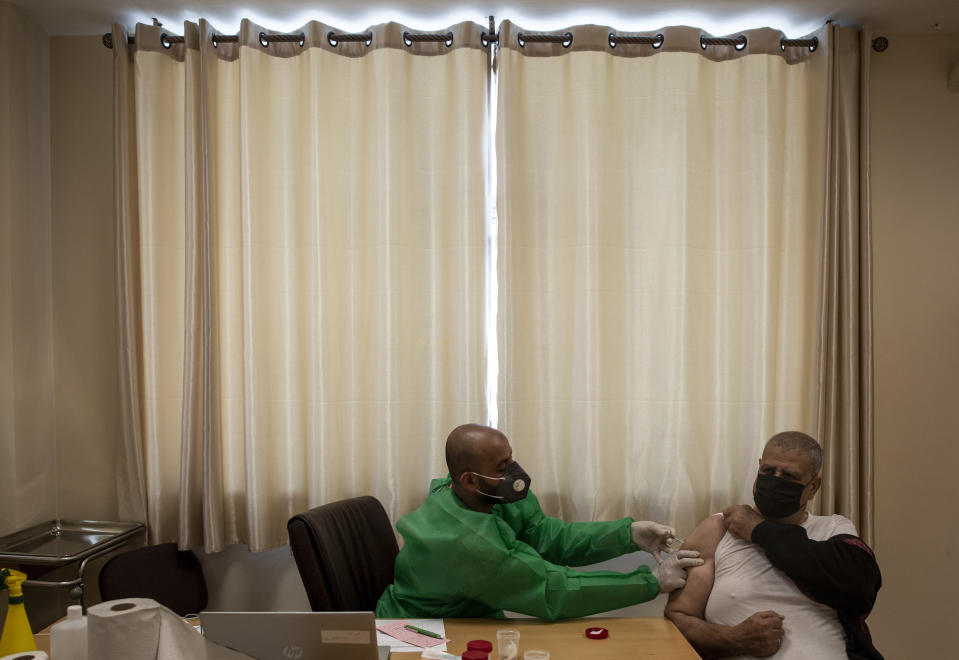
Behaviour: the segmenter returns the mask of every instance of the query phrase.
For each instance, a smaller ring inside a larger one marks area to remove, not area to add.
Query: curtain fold
[[[823,513],[840,513],[852,519],[866,543],[873,543],[873,416],[871,271],[871,224],[869,207],[868,114],[868,31],[831,25],[827,27],[834,45],[830,53],[826,195],[824,210],[823,261],[819,339],[820,345],[817,414],[817,430],[825,451],[825,476],[816,507]]]
[[[238,43],[215,43],[215,30],[204,21],[185,25],[183,43],[164,47],[161,28],[138,25],[128,85],[117,92],[136,105],[135,167],[128,170],[136,203],[117,211],[120,225],[133,228],[119,255],[135,272],[123,276],[121,286],[134,292],[121,300],[121,318],[143,317],[122,327],[139,362],[124,381],[123,401],[140,403],[141,417],[125,435],[124,451],[145,464],[142,492],[152,539],[215,551],[239,541],[258,551],[285,543],[287,518],[313,505],[365,492],[379,497],[393,517],[418,505],[430,477],[443,471],[443,441],[450,428],[465,420],[485,421],[484,293],[488,58],[478,24],[452,26],[453,42],[406,42],[399,24],[375,26],[370,44],[330,40],[331,27],[316,22],[303,27],[304,41],[260,44],[261,27],[245,20]],[[137,496],[136,470],[126,465],[128,490]]]
[[[701,49],[698,30],[669,27],[659,53],[650,45],[609,47],[609,27],[571,27],[569,45],[520,42],[521,28],[506,22],[501,27],[498,57],[499,374],[500,426],[510,435],[516,457],[533,473],[535,490],[550,513],[577,520],[604,519],[625,515],[668,521],[686,535],[701,518],[734,502],[749,502],[758,457],[765,439],[786,427],[815,432],[817,323],[824,172],[828,35],[820,30],[818,50],[779,48],[780,33],[768,30],[749,31],[745,49],[730,45]]]
[[[118,444],[117,463],[117,483],[119,516],[126,520],[147,521],[147,507],[142,398],[143,394],[142,353],[141,343],[142,325],[140,290],[137,169],[136,110],[134,99],[133,53],[128,44],[127,31],[116,24],[113,28],[114,100],[114,147],[115,155],[114,188],[116,235],[116,265],[119,357],[118,361],[119,409],[122,442]]]

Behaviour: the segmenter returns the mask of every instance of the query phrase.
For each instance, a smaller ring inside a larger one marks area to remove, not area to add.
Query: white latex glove
[[[700,558],[700,552],[693,550],[681,550],[663,561],[651,571],[660,584],[660,593],[667,593],[685,586],[686,580],[686,568],[703,565],[704,560]]]
[[[651,521],[638,521],[631,524],[631,537],[634,543],[642,549],[654,555],[658,562],[663,562],[659,553],[667,549],[669,539],[675,536],[675,528]]]

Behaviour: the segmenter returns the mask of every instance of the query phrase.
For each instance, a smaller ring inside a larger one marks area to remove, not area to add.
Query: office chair
[[[390,521],[382,504],[373,496],[362,496],[325,504],[292,517],[287,524],[291,548],[313,611],[373,611],[381,594],[393,580],[395,558],[399,550]]]
[[[176,543],[166,543],[131,550],[111,558],[103,567],[99,575],[99,586],[102,598],[106,600],[136,597],[151,598],[182,616],[198,613],[207,607],[208,593],[202,567],[196,556],[191,551],[178,551]]]

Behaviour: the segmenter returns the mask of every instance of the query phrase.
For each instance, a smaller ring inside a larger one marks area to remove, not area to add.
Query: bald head
[[[475,470],[479,465],[483,453],[491,444],[508,443],[506,436],[498,430],[493,428],[476,424],[464,424],[453,429],[447,438],[446,447],[446,461],[451,476],[454,480],[465,471]]]

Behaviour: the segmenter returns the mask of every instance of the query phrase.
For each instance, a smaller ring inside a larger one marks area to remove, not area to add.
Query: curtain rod
[[[404,41],[408,46],[415,42],[445,42],[451,46],[453,39],[453,32],[441,33],[414,33],[405,30],[403,34]],[[327,39],[334,48],[340,42],[365,42],[368,46],[372,41],[373,36],[372,32],[362,33],[336,33],[330,30],[327,34]],[[263,47],[268,47],[270,43],[291,42],[297,42],[302,46],[305,39],[305,33],[270,34],[261,31],[258,36],[260,42]],[[214,34],[210,36],[214,47],[221,43],[239,43],[239,34],[229,35]],[[185,39],[181,36],[162,33],[160,37],[160,42],[165,48],[169,48],[176,43],[184,43]],[[105,47],[113,49],[113,33],[105,33],[102,37],[102,42]],[[127,41],[128,45],[135,45],[135,36],[129,35]],[[491,41],[496,41],[496,38],[486,38]]]
[[[534,34],[519,32],[517,36],[518,43],[522,48],[527,43],[559,43],[568,48],[573,43],[573,35],[568,31],[561,34],[538,33]],[[658,50],[665,42],[665,37],[661,33],[653,37],[618,35],[614,32],[609,32],[609,46],[614,49],[618,44],[631,45],[649,44]],[[453,41],[453,32],[441,33],[412,33],[406,30],[403,34],[404,41],[408,47],[414,42],[446,42],[447,46],[451,46]],[[747,37],[741,34],[735,37],[709,37],[704,34],[700,37],[700,44],[703,50],[710,46],[732,46],[741,51],[747,44]],[[367,46],[371,45],[373,36],[372,32],[339,34],[332,31],[327,33],[327,39],[334,48],[339,42],[366,42]],[[265,48],[274,42],[298,42],[302,47],[305,37],[304,33],[268,34],[262,31],[258,34],[261,45]],[[818,48],[819,42],[818,37],[794,39],[780,39],[781,50],[792,47],[806,47],[812,52]],[[219,43],[238,43],[240,34],[230,35],[213,34],[211,40],[215,48]],[[169,48],[175,43],[184,43],[184,37],[162,33],[159,40],[165,48]],[[484,42],[498,42],[499,37],[497,33],[484,31],[482,35]],[[103,46],[113,49],[113,35],[109,32],[102,36]],[[135,45],[135,36],[129,35],[127,41],[129,45]]]

